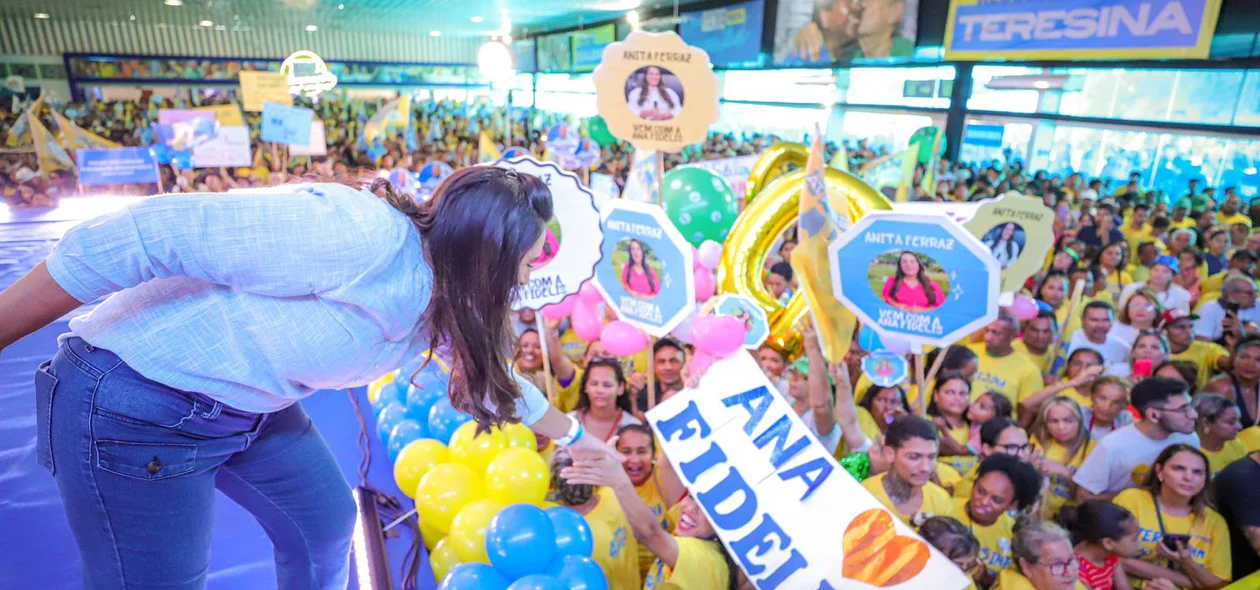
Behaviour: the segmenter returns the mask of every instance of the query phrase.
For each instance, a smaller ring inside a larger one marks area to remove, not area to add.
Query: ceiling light
[[[200,21],[199,25],[203,27],[210,27],[214,26],[214,25],[213,21],[207,20],[203,20],[201,21]]]
[[[134,14],[129,16],[131,21],[135,21],[136,20],[136,16]]]
[[[440,37],[442,33],[441,32],[440,30],[431,30],[428,34],[432,37]]]
[[[34,18],[43,20],[44,19],[49,19],[50,15],[47,13],[40,12],[34,14]]]
[[[640,16],[637,11],[629,11],[626,15],[626,19],[627,23],[631,26],[631,29],[636,31],[640,29]]]
[[[1042,89],[1042,90],[1050,88],[1050,82],[1043,80],[1039,80],[1034,82],[1033,86],[1038,89]]]
[[[512,39],[511,35],[503,35],[502,37],[502,41],[506,44],[510,44],[512,43]]]
[[[474,16],[469,20],[474,23],[481,23],[484,21],[484,17],[480,16]]]
[[[310,32],[315,32],[319,29],[318,28],[317,26],[312,24],[313,25],[308,25],[305,27],[305,31]]]
[[[172,7],[178,7],[183,6],[183,0],[164,0],[164,5]]]
[[[226,25],[219,24],[221,25],[217,25],[214,27],[216,31],[225,31],[227,27],[226,28]]]
[[[509,77],[512,73],[513,64],[510,50],[503,44],[496,41],[490,41],[483,44],[479,50],[477,59],[479,68],[484,77],[491,80],[500,80]]]
[[[345,8],[345,4],[339,4],[338,6],[338,10],[344,10]]]

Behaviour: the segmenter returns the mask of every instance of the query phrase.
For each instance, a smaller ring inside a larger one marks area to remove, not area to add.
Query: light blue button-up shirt
[[[428,348],[430,335],[421,318],[431,299],[433,275],[423,256],[420,233],[406,216],[371,194],[338,184],[315,184],[246,192],[174,195],[144,199],[110,214],[81,223],[67,232],[46,261],[53,280],[83,303],[109,297],[88,314],[70,320],[72,332],[94,346],[110,350],[145,377],[174,388],[202,393],[237,409],[254,412],[275,412],[318,390],[361,386],[416,358]],[[517,413],[529,425],[547,411],[545,396],[518,376],[524,394]]]

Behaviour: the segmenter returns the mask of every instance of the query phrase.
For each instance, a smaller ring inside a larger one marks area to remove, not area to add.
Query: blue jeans
[[[274,544],[278,588],[345,588],[348,583],[350,542],[357,512],[349,486],[320,434],[298,404],[268,415],[238,411],[204,395],[172,389],[141,376],[116,355],[73,337],[64,340],[56,357],[40,366],[36,379],[39,462],[53,474],[83,561],[85,586],[91,589],[136,588],[204,588],[208,579],[215,488],[254,514]]]

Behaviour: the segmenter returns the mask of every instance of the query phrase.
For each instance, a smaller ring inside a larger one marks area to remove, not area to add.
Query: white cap
[[[1097,191],[1091,188],[1084,188],[1080,193],[1080,199],[1084,200],[1085,199],[1094,200],[1098,200],[1098,195]]]

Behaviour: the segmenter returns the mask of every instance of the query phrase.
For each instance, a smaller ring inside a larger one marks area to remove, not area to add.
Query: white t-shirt
[[[1006,268],[1015,262],[1021,252],[1019,244],[1011,240],[992,239],[984,243],[991,251],[1001,268]]]
[[[1131,347],[1122,340],[1109,334],[1102,345],[1089,341],[1085,334],[1084,330],[1078,330],[1073,335],[1069,343],[1068,352],[1069,356],[1078,349],[1083,348],[1093,349],[1102,355],[1106,367],[1118,364],[1126,364]],[[1113,324],[1113,328],[1119,324]]]
[[[812,409],[807,409],[800,417],[813,435],[819,440],[829,453],[834,455],[839,445],[842,435],[841,427],[837,424],[833,425],[831,432],[826,436],[820,436],[817,431],[816,421],[814,419]]]
[[[1153,463],[1163,449],[1182,442],[1198,449],[1200,443],[1198,435],[1193,433],[1188,434],[1174,433],[1162,440],[1152,440],[1139,431],[1136,424],[1130,424],[1114,431],[1100,440],[1095,448],[1084,461],[1073,479],[1077,485],[1094,494],[1115,493],[1142,484]]]
[[[643,111],[654,110],[669,113],[667,120],[677,116],[681,111],[682,106],[679,97],[672,89],[662,86],[647,88],[648,98],[640,104],[642,88],[633,88],[628,96],[628,105],[636,115],[641,116]],[[669,100],[668,104],[661,94],[662,89]]]
[[[621,427],[633,424],[636,425],[643,425],[642,421],[635,417],[631,412],[623,411],[619,422],[612,432],[608,439],[603,442],[607,442],[612,438]],[[567,413],[566,415],[580,421],[582,418],[579,410],[574,410]]]
[[[1082,407],[1083,419],[1085,424],[1089,425],[1091,438],[1096,440],[1101,439],[1116,430],[1123,427],[1134,423],[1135,419],[1130,411],[1121,411],[1116,417],[1112,426],[1106,426],[1094,424],[1093,419],[1093,412],[1091,408],[1087,407]]]
[[[1188,291],[1179,285],[1173,284],[1165,292],[1155,292],[1156,298],[1162,306],[1164,310],[1177,309],[1188,315],[1190,313],[1191,295]],[[1119,300],[1123,306],[1130,296],[1138,290],[1147,286],[1147,282],[1139,282],[1126,285],[1121,291]]]
[[[1193,331],[1195,336],[1214,341],[1220,339],[1223,334],[1222,322],[1226,316],[1226,311],[1218,299],[1217,301],[1208,302],[1200,306],[1198,313],[1200,317],[1193,323]],[[1253,322],[1260,323],[1260,306],[1253,307],[1239,310],[1239,318],[1243,323]]]
[[[1115,321],[1112,326],[1107,335],[1108,340],[1113,338],[1122,342],[1131,349],[1139,333],[1138,329],[1128,325]]]

